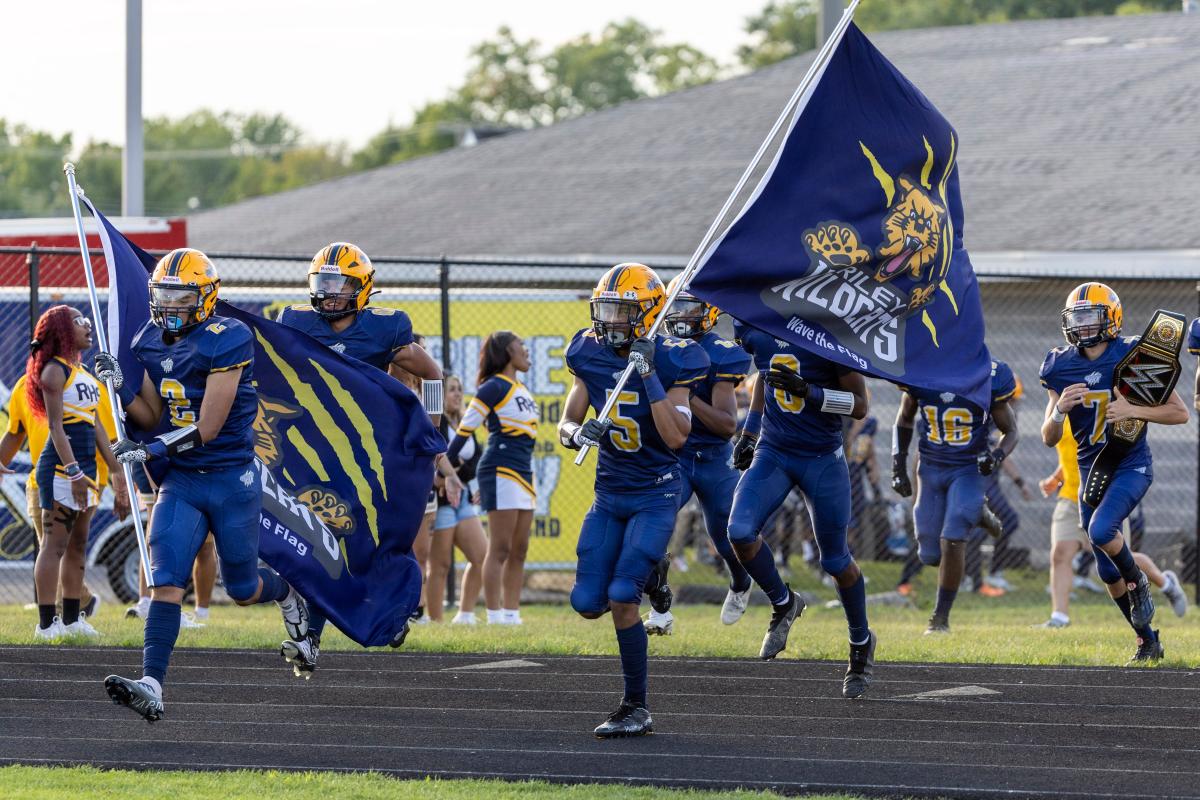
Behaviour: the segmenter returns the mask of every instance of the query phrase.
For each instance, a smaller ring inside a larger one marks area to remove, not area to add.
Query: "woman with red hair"
[[[39,623],[34,632],[35,639],[52,640],[67,635],[99,635],[80,612],[80,599],[84,570],[84,552],[93,511],[99,502],[96,453],[100,453],[107,464],[119,506],[128,504],[125,487],[115,478],[120,474],[103,426],[96,423],[100,402],[99,383],[80,362],[81,354],[92,346],[92,321],[73,308],[59,304],[44,312],[37,323],[26,368],[26,398],[32,414],[47,421],[50,436],[43,451],[34,458],[45,535],[34,568],[39,608]],[[63,611],[61,619],[57,616],[54,599],[61,579]]]

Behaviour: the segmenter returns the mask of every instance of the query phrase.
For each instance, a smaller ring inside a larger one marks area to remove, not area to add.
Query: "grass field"
[[[476,780],[398,780],[377,774],[299,773],[244,771],[230,772],[156,772],[108,771],[87,767],[59,768],[25,767],[0,767],[0,792],[3,796],[28,800],[58,800],[66,796],[85,797],[95,800],[159,800],[163,797],[210,797],[225,800],[260,800],[264,797],[278,797],[290,800],[327,800],[332,797],[372,800],[395,797],[410,800],[551,800],[648,800],[653,797],[668,800],[769,800],[782,797],[771,792],[674,790],[614,785],[559,785],[542,782],[511,782]],[[853,800],[852,795],[803,795],[808,800]]]
[[[870,606],[871,623],[879,636],[878,660],[983,663],[1123,665],[1134,649],[1132,633],[1108,598],[1084,593],[1072,606],[1072,626],[1057,631],[1033,628],[1050,614],[1043,573],[1009,571],[1017,590],[1002,598],[988,599],[964,592],[954,610],[950,636],[922,637],[935,591],[933,570],[925,570],[917,580],[916,608]],[[404,651],[533,654],[616,655],[616,645],[609,620],[583,621],[565,605],[525,606],[522,627],[425,625],[415,627]],[[766,605],[752,605],[743,620],[731,627],[720,624],[716,605],[677,605],[675,635],[651,640],[652,656],[755,657],[769,617]],[[205,630],[181,630],[179,646],[277,650],[284,633],[274,606],[243,608],[217,606]],[[846,653],[846,629],[841,609],[810,607],[793,632],[785,658],[844,660]],[[1192,613],[1183,619],[1175,618],[1159,593],[1155,625],[1161,628],[1167,656],[1163,666],[1190,667],[1200,665],[1200,627]],[[93,624],[104,633],[99,645],[141,646],[142,622],[123,619],[123,608],[104,607]],[[0,644],[31,644],[35,613],[10,604],[0,607]],[[867,591],[884,591],[893,585],[898,567],[893,564],[871,564],[866,567],[872,581]],[[828,600],[836,595],[800,566],[790,583]],[[322,640],[323,651],[359,648],[330,626]],[[680,581],[719,582],[720,578],[703,566],[694,566]]]

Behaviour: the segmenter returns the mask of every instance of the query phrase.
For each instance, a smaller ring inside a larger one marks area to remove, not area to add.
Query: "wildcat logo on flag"
[[[958,394],[982,408],[987,408],[991,360],[984,342],[984,325],[978,287],[962,238],[964,217],[955,162],[959,143],[956,132],[931,103],[851,24],[793,117],[785,141],[739,216],[702,256],[690,290],[740,320],[854,370],[899,383]]]
[[[422,578],[410,548],[422,522],[437,455],[446,445],[414,394],[387,374],[329,349],[305,334],[221,302],[216,312],[248,324],[256,339],[253,369],[259,409],[253,427],[257,460],[251,477],[263,488],[259,555],[342,630],[363,647],[388,644],[418,605]],[[85,199],[98,221],[109,272],[108,332],[126,380],[141,382],[143,371],[129,348],[134,334],[149,318],[148,274],[156,260],[126,239]]]

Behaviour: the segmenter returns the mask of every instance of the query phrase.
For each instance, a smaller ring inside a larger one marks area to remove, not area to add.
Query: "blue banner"
[[[951,124],[851,23],[807,98],[802,98],[782,146],[740,215],[702,256],[700,272],[689,282],[693,293],[741,320],[851,369],[896,383],[958,394],[983,409],[989,406],[990,357],[984,342],[984,323],[977,282],[963,240],[964,217],[956,166],[958,138]]]
[[[252,329],[256,342],[253,368],[259,411],[253,425],[256,458],[263,494],[259,555],[348,636],[365,647],[388,644],[419,603],[422,576],[410,549],[422,522],[434,471],[433,460],[446,446],[413,392],[384,372],[332,350],[303,333],[221,302],[216,313],[240,320]],[[149,317],[147,278],[155,260],[132,244],[89,204],[100,223],[110,276],[108,316],[109,341],[127,378],[143,374],[129,350],[133,335]]]

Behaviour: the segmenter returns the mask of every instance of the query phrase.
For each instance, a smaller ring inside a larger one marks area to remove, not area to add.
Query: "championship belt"
[[[1168,400],[1182,371],[1179,359],[1188,318],[1173,312],[1157,310],[1137,344],[1115,367],[1113,377],[1114,388],[1132,404],[1145,407],[1161,405]],[[1143,420],[1130,418],[1107,426],[1105,443],[1092,464],[1082,497],[1083,501],[1094,508],[1100,502],[1122,460],[1145,435],[1147,423]]]

